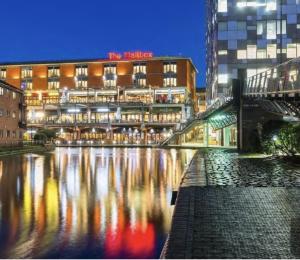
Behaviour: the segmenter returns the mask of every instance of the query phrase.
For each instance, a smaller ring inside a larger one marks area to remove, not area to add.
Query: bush
[[[39,141],[46,142],[47,140],[47,136],[45,134],[41,133],[37,132],[39,133],[37,133],[34,135],[34,139],[35,141]]]
[[[282,154],[286,156],[295,156],[297,152],[300,152],[300,126],[298,123],[297,125],[289,123],[281,124],[279,128],[275,128],[271,131],[265,131],[263,143],[263,148],[265,153],[275,155]]]
[[[47,129],[42,129],[38,131],[34,136],[34,140],[38,141],[42,141],[45,142],[50,141],[56,138],[56,132],[55,130]]]

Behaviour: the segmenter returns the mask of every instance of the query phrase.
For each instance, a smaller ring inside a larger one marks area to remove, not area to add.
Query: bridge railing
[[[300,58],[296,58],[272,68],[268,69],[265,71],[255,75],[247,78],[247,83],[243,95],[253,95],[257,96],[258,95],[279,94],[300,93]]]

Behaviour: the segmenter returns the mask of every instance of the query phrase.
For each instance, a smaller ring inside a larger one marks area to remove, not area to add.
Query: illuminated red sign
[[[123,59],[128,60],[145,59],[148,59],[153,57],[154,56],[152,52],[148,52],[136,51],[134,52],[125,52],[122,54],[114,52],[112,52],[108,53],[108,56],[109,60],[119,60]]]

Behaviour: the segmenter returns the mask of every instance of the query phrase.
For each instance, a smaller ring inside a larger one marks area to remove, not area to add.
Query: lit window
[[[166,77],[168,78],[164,78],[164,82],[163,83],[164,87],[173,87],[177,86],[177,78],[171,77]]]
[[[287,44],[287,58],[296,58],[297,56],[297,45],[295,44]]]
[[[267,0],[266,6],[266,10],[269,11],[275,11],[277,9],[276,0]]]
[[[221,84],[227,84],[228,82],[228,74],[219,74],[218,77],[218,83]]]
[[[23,67],[21,70],[21,76],[23,79],[26,78],[32,78],[32,67]]]
[[[76,65],[76,75],[77,77],[84,76],[86,76],[84,77],[88,76],[88,66],[86,65]]]
[[[51,66],[49,67],[48,68],[48,77],[50,78],[55,77],[59,77],[60,75],[60,68],[57,66]]]
[[[134,85],[139,86],[146,86],[146,64],[144,63],[135,63],[133,67],[133,81]]]
[[[264,35],[266,32],[266,22],[264,21],[258,21],[257,24],[257,35]]]
[[[247,50],[237,50],[237,59],[247,59]]]
[[[146,74],[146,64],[144,63],[137,63],[133,65],[133,74],[139,74],[137,73]]]
[[[14,92],[12,94],[13,99],[16,99],[17,94]]]
[[[276,44],[268,44],[267,47],[267,58],[271,59],[275,59],[277,56],[277,48]]]
[[[75,70],[75,75],[76,73],[75,82],[76,88],[87,88],[88,67],[87,65],[77,64]]]
[[[116,74],[116,65],[104,65],[104,74]]]
[[[270,20],[272,21],[267,21],[267,39],[276,39],[276,21],[274,20]]]
[[[76,88],[87,88],[87,80],[82,79],[80,80],[76,80]],[[56,87],[59,88],[59,87],[60,86]]]
[[[227,0],[218,0],[218,12],[227,12]]]
[[[286,20],[277,20],[277,34],[286,34]]]
[[[24,90],[32,90],[32,80],[23,80],[21,83],[21,88]]]
[[[4,94],[4,88],[0,87],[0,96],[3,96]]]
[[[227,55],[228,53],[228,51],[226,50],[219,50],[218,53],[218,55]]]
[[[258,49],[257,52],[257,59],[266,59],[267,57],[267,53],[266,49]]]
[[[138,78],[134,79],[134,85],[145,87],[146,85],[146,78]]]
[[[58,80],[54,80],[50,79],[48,81],[48,88],[49,90],[54,89],[59,89],[60,84]]]
[[[117,69],[115,64],[108,64],[104,65],[104,73],[103,78],[104,86],[107,87],[116,87],[117,83]]]
[[[0,71],[0,78],[1,80],[5,80],[6,78],[6,69],[5,68],[1,68]]]
[[[247,58],[250,59],[256,59],[257,50],[257,46],[255,45],[247,45]]]
[[[167,62],[163,64],[164,68],[164,73],[171,73],[169,72],[173,73],[177,73],[177,66],[176,62]]]

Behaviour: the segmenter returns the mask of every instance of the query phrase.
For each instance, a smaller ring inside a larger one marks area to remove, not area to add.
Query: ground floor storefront
[[[181,144],[186,145],[192,145],[207,147],[237,147],[237,128],[236,124],[220,129],[214,129],[211,125],[207,123],[203,123],[196,126],[182,136]]]

